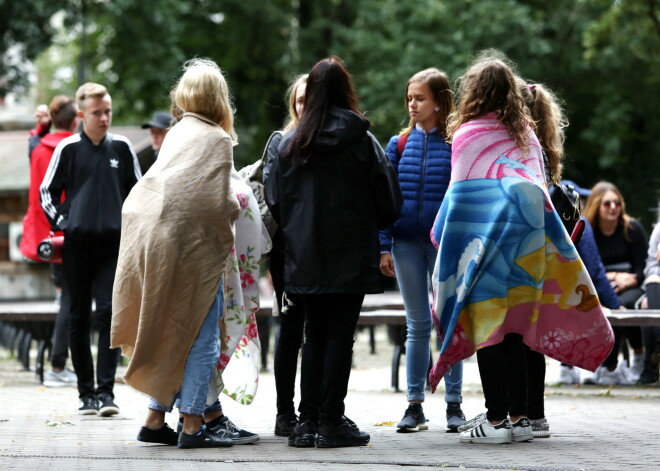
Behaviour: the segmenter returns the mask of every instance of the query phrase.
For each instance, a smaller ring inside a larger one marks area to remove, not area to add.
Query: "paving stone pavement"
[[[391,348],[387,343],[384,327],[377,328],[377,355],[369,355],[366,333],[361,333],[356,341],[354,364],[346,405],[346,414],[372,436],[367,447],[331,449],[299,449],[287,447],[286,439],[274,436],[275,402],[273,373],[262,373],[258,395],[251,406],[242,406],[225,397],[223,401],[224,412],[238,425],[261,435],[257,444],[221,449],[180,450],[175,447],[143,444],[135,440],[146,410],[147,398],[118,383],[114,392],[122,413],[112,418],[77,415],[77,391],[72,388],[48,388],[35,384],[33,372],[20,371],[17,361],[8,358],[8,352],[0,350],[0,469],[89,470],[215,469],[232,470],[355,470],[422,470],[437,469],[561,471],[594,470],[660,470],[660,390],[658,386],[642,387],[559,386],[551,384],[558,375],[558,363],[547,360],[546,415],[551,425],[552,438],[507,445],[459,444],[457,435],[445,433],[445,408],[442,391],[428,396],[424,407],[430,430],[411,434],[398,434],[395,427],[407,405],[404,393],[394,393],[389,390]],[[464,412],[470,417],[482,411],[483,403],[476,361],[470,358],[464,368]],[[400,377],[405,385],[405,366],[402,362]],[[169,423],[174,426],[177,418],[170,416]]]

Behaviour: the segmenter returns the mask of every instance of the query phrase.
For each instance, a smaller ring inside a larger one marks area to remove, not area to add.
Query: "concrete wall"
[[[29,263],[19,262],[2,262],[0,265],[0,300],[37,299],[46,299],[55,297],[55,291],[51,276],[50,267],[46,264]]]

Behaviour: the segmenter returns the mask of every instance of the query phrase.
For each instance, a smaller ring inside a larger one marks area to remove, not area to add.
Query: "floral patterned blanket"
[[[507,333],[519,333],[530,348],[560,361],[594,371],[608,355],[613,345],[612,330],[602,310],[590,278],[550,201],[543,179],[542,161],[538,141],[530,130],[530,147],[524,152],[514,144],[505,127],[491,114],[462,125],[454,136],[452,155],[452,179],[430,236],[439,247],[433,278],[434,295],[433,316],[442,341],[441,353],[429,377],[433,391],[442,377],[453,365],[482,348],[499,343]]]
[[[270,238],[262,222],[257,201],[251,189],[234,170],[231,183],[240,206],[239,216],[235,223],[235,244],[229,259],[225,281],[225,312],[222,330],[221,354],[209,393],[209,403],[213,402],[221,391],[241,404],[249,404],[253,401],[257,391],[259,378],[260,346],[255,313],[260,309],[258,283],[261,259],[271,248]]]

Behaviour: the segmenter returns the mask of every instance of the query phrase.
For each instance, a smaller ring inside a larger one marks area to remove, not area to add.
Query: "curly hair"
[[[459,78],[459,84],[458,88],[459,102],[456,110],[449,116],[448,133],[450,141],[454,133],[460,125],[491,112],[495,112],[498,120],[505,126],[517,145],[524,150],[528,149],[528,135],[533,126],[533,121],[528,112],[516,82],[515,66],[499,51],[492,49],[488,49],[479,53],[465,74]]]
[[[547,154],[550,173],[552,183],[558,183],[561,179],[563,168],[564,149],[563,145],[565,139],[564,130],[569,124],[561,106],[560,102],[552,91],[542,84],[529,84],[520,78],[519,88],[534,122],[534,127],[541,146]]]
[[[618,224],[622,225],[624,230],[624,236],[628,241],[632,241],[629,234],[631,229],[631,222],[635,219],[626,213],[626,205],[622,194],[615,184],[605,181],[600,181],[592,188],[591,193],[587,200],[583,213],[583,215],[594,229],[599,228],[600,216],[599,210],[605,194],[610,191],[616,194],[621,204],[621,211],[619,215],[619,219]]]

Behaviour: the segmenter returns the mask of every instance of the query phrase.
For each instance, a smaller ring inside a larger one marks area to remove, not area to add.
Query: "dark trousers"
[[[644,347],[645,349],[645,366],[651,367],[654,355],[660,353],[660,327],[656,326],[649,326],[642,329]],[[660,309],[660,284],[656,283],[648,283],[646,286],[646,292],[648,300],[648,309]]]
[[[337,425],[345,411],[344,401],[347,391],[351,368],[355,330],[364,298],[364,294],[318,294],[316,295],[300,295],[295,298],[302,304],[305,314],[305,342],[303,348],[301,375],[301,400],[299,409],[301,422],[308,420],[328,425]]]
[[[51,270],[55,284],[61,291],[59,311],[55,321],[53,335],[51,340],[52,344],[51,361],[52,367],[60,369],[65,367],[67,359],[69,355],[69,335],[70,313],[70,294],[63,275],[63,268],[61,264],[51,264]]]
[[[120,353],[119,349],[110,349],[110,331],[112,312],[112,294],[119,247],[119,241],[81,241],[65,238],[63,250],[63,262],[65,278],[71,297],[70,324],[70,346],[72,363],[78,378],[78,389],[80,398],[106,393],[114,397],[113,392],[116,370]],[[97,388],[94,387],[94,368],[90,342],[92,297],[96,303],[96,317],[98,332],[98,346],[96,376]]]
[[[540,353],[530,349],[527,345],[524,345],[527,360],[528,390],[528,419],[541,419],[545,417],[544,406],[544,396],[546,368],[545,357]],[[515,378],[510,379],[515,380]]]
[[[477,357],[487,411],[487,418],[491,421],[500,421],[506,419],[508,415],[512,416],[527,415],[528,411],[528,391],[526,350],[522,340],[522,336],[518,334],[507,334],[501,343],[478,350]]]
[[[274,252],[269,255],[269,267],[276,295],[279,312],[279,331],[275,347],[274,364],[274,373],[275,377],[277,410],[278,414],[295,413],[294,398],[298,358],[303,339],[304,317],[304,311],[301,305],[297,302],[289,307],[286,313],[282,313],[282,296],[284,292],[284,254],[280,252]]]

